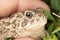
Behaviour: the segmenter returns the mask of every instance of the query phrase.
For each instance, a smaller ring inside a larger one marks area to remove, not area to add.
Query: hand
[[[0,17],[8,16],[13,13],[16,12],[16,11],[18,7],[18,0],[0,0]]]
[[[13,40],[34,40],[34,39],[26,37],[25,38],[21,38],[20,39],[18,38]]]
[[[16,12],[20,11],[18,12],[23,11],[27,9],[33,9],[39,7],[44,8],[46,10],[50,11],[50,9],[47,5],[47,3],[46,5],[43,1],[37,0],[0,0],[0,17],[3,17],[8,16],[15,12]],[[17,39],[19,38],[15,39],[13,40],[35,40],[31,38],[25,38],[27,37],[23,38]]]
[[[37,0],[0,0],[0,17],[3,17],[8,16],[15,12],[20,11],[24,11],[24,10],[29,8],[32,9],[39,7],[41,7],[47,10],[50,10],[48,6],[47,7],[47,3],[46,5],[43,1]]]
[[[18,11],[22,11],[27,9],[30,8],[28,9],[33,9],[39,7],[43,8],[49,11],[50,11],[50,10],[47,4],[46,5],[43,1],[37,0],[19,0]]]

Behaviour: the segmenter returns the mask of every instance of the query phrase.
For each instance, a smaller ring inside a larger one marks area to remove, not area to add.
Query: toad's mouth
[[[24,28],[28,30],[36,27],[36,29],[39,25],[40,27],[40,28],[46,24],[48,22],[44,22],[42,19],[42,21],[38,21],[38,22],[32,24],[28,23]]]
[[[45,23],[41,22],[43,23],[37,22],[39,23],[35,23],[30,26],[30,23],[29,26],[24,27],[20,32],[21,33],[16,34],[19,35],[17,34],[21,35],[17,37],[18,36],[13,37],[16,38],[27,37],[36,37],[36,35],[40,32],[40,33],[44,33],[42,31],[44,31],[44,26],[46,25],[43,25],[47,23]],[[40,31],[39,31],[39,30],[40,30]]]

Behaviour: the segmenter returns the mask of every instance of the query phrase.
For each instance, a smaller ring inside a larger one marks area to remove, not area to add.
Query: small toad
[[[9,17],[7,17],[0,19],[0,40],[5,40],[3,39],[11,37],[15,38],[28,37],[34,38],[35,39],[39,39],[44,37],[48,35],[45,34],[47,34],[45,28],[45,26],[47,22],[47,18],[43,13],[43,9],[41,8],[37,8],[35,9],[29,10],[31,9],[26,10],[23,12],[18,12],[13,14]]]

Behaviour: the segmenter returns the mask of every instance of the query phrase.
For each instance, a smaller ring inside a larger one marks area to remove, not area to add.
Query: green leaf
[[[52,34],[49,38],[45,37],[45,38],[42,39],[44,40],[58,40],[57,36],[54,34]]]
[[[54,34],[52,34],[50,38],[50,39],[54,40],[58,40],[57,36]]]
[[[60,15],[60,0],[51,0],[51,7],[53,10],[51,11],[55,11],[57,15]]]
[[[51,0],[51,7],[55,9],[56,10],[60,11],[60,0]]]
[[[60,40],[60,28],[56,29],[52,32],[52,34],[56,34],[59,40]]]
[[[44,11],[44,15],[50,20],[55,22],[55,20],[53,16],[52,17],[51,13],[45,10]]]
[[[56,34],[59,40],[60,40],[60,32],[57,32]]]
[[[60,28],[55,30],[51,33],[53,34],[56,33],[60,31]]]
[[[44,40],[48,40],[50,39],[46,37],[44,38],[42,39]]]
[[[55,28],[55,23],[51,23],[48,27],[47,31],[51,34],[54,30]]]

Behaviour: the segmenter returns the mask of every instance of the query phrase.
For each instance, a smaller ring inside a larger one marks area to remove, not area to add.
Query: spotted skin
[[[45,24],[47,23],[47,17],[46,16],[44,16],[44,14],[43,14],[43,9],[40,8],[41,9],[27,10],[23,12],[18,12],[14,14],[9,17],[5,17],[5,18],[0,19],[0,36],[1,36],[1,39],[0,40],[3,40],[5,38],[13,37],[13,38],[21,38],[21,37],[31,37],[35,39],[42,38],[46,36],[46,32],[45,32]],[[31,12],[27,14],[27,12]],[[30,14],[30,13],[32,13]],[[26,14],[27,14],[27,15]],[[3,39],[2,38],[3,38]]]

